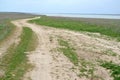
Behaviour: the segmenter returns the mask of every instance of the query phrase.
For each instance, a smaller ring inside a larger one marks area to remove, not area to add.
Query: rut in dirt
[[[24,78],[24,80],[29,80],[29,78],[32,80],[89,80],[92,78],[86,78],[85,76],[81,77],[78,76],[79,72],[77,69],[74,71],[71,69],[75,67],[75,65],[64,55],[56,49],[59,47],[58,40],[59,36],[60,37],[65,40],[69,41],[69,42],[75,49],[77,54],[80,59],[84,59],[85,61],[89,61],[93,63],[97,64],[96,60],[99,58],[101,60],[105,60],[112,61],[119,64],[120,62],[119,58],[107,55],[102,54],[103,52],[104,51],[111,50],[117,54],[118,55],[120,55],[120,43],[115,41],[104,39],[96,37],[92,37],[82,33],[71,31],[59,29],[51,28],[44,26],[40,26],[35,24],[31,24],[26,21],[30,20],[32,19],[23,19],[21,20],[12,21],[15,25],[20,27],[25,26],[30,28],[34,31],[38,38],[38,45],[35,51],[29,52],[30,54],[28,56],[30,63],[34,65],[35,66],[32,71],[27,72]],[[95,74],[99,75],[98,77],[104,78],[106,80],[112,80],[112,79],[108,71],[107,71],[103,68],[97,65],[96,64],[95,69],[96,69]],[[96,80],[100,80],[102,79],[98,79]]]
[[[39,79],[44,80],[63,80],[68,79],[71,75],[71,80],[77,79],[77,75],[73,72],[70,70],[69,69],[74,65],[63,55],[64,54],[59,55],[59,52],[53,52],[50,50],[57,48],[58,45],[57,40],[56,38],[51,42],[50,38],[52,34],[52,37],[56,37],[56,35],[55,33],[53,36],[54,30],[54,29],[49,30],[49,29],[35,25],[25,22],[28,20],[26,19],[22,20],[20,20],[12,22],[17,26],[26,26],[32,29],[36,34],[38,38],[38,42],[39,42],[38,46],[35,51],[29,53],[33,53],[29,55],[28,55],[30,63],[34,64],[35,66],[35,67],[32,71],[28,72],[25,76],[25,80],[30,77],[33,80],[41,80]],[[69,72],[65,72],[64,70],[61,69],[65,69],[62,67],[66,66],[67,64],[70,68],[64,68]],[[59,72],[60,78],[58,78],[58,72],[55,71],[60,70],[60,74]],[[58,60],[54,60],[55,56]],[[62,59],[65,62],[61,62]]]

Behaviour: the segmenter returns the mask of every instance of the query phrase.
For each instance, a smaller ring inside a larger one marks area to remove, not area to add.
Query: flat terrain
[[[36,15],[29,14],[25,13],[21,13],[9,12],[0,12],[0,55],[6,51],[10,46],[12,43],[13,45],[13,43],[18,41],[17,37],[20,36],[22,30],[23,29],[19,27],[15,27],[12,23],[9,22],[12,20],[20,19],[32,17],[35,17]]]
[[[7,20],[13,20],[20,19],[34,17],[39,15],[37,15],[27,13],[23,13],[11,12],[0,12],[0,21]]]
[[[33,80],[76,80],[116,80],[111,77],[111,73],[104,68],[105,67],[99,66],[104,62],[108,62],[112,61],[114,65],[115,64],[120,64],[119,56],[120,50],[120,43],[116,41],[97,37],[93,36],[85,35],[87,34],[72,31],[60,29],[51,28],[46,26],[39,26],[35,24],[31,24],[27,22],[30,19],[21,19],[23,20],[18,20],[11,22],[13,23],[17,26],[26,26],[30,28],[37,34],[38,38],[38,42],[39,42],[38,46],[35,51],[29,52],[27,52],[32,54],[28,55],[30,62],[30,63],[34,64],[35,67],[29,72],[25,75],[25,80],[27,80],[27,78],[31,78]],[[63,54],[65,52],[63,51],[59,51],[58,48],[63,47],[63,48],[67,46],[64,46],[60,45],[58,40],[60,40],[67,41],[71,48],[75,48],[73,50],[78,56],[79,62],[78,60],[78,65],[74,65],[74,63],[69,60],[69,58]]]
[[[61,25],[59,25],[63,27],[59,29],[56,25],[58,25],[58,23],[53,24],[49,20],[44,23],[44,20],[42,20],[42,25],[39,24],[35,22],[34,23],[34,19],[39,21],[40,17],[35,17],[37,18],[20,19],[11,21],[11,23],[15,25],[16,27],[8,38],[0,45],[2,49],[4,46],[4,50],[1,50],[0,49],[1,57],[1,61],[6,63],[3,56],[3,60],[2,61],[2,56],[6,55],[4,54],[10,52],[11,52],[12,48],[8,48],[10,47],[14,44],[16,48],[12,52],[13,57],[9,58],[11,57],[8,56],[5,58],[10,59],[10,66],[5,64],[6,68],[2,67],[0,70],[0,79],[3,80],[19,80],[17,79],[24,80],[119,80],[120,78],[120,48],[119,36],[115,37],[108,34],[109,35],[101,34],[96,32],[90,31],[88,29],[93,29],[91,25],[90,24],[91,28],[87,29],[89,28],[86,27],[87,30],[79,31],[75,30],[71,31],[71,29],[66,29]],[[99,23],[95,23],[88,21],[86,21],[86,22],[94,24],[93,26],[100,25],[104,27],[109,23],[103,24]],[[26,49],[30,46],[27,44],[30,44],[35,45],[32,43],[38,43],[32,48],[36,48],[32,50]],[[34,34],[34,40],[30,37],[30,33],[32,35],[33,32]],[[30,66],[29,65],[33,67],[28,70],[26,69],[29,68],[24,65]],[[81,22],[82,26],[86,26],[86,24],[82,23]],[[46,24],[46,22],[49,22],[45,27],[44,24]],[[55,25],[54,26],[48,26],[48,24],[53,25]],[[72,21],[70,21],[66,20],[68,23]],[[33,22],[31,23],[30,24],[31,19]],[[68,24],[70,25],[68,26],[72,25],[74,24]],[[26,31],[25,27],[26,29],[27,27],[27,33]],[[119,32],[116,31],[118,35]],[[63,24],[65,24],[64,22],[63,20]],[[2,66],[0,63],[0,67]],[[29,35],[29,37],[26,36]],[[32,42],[28,42],[31,41],[32,40]],[[77,24],[80,22],[76,23]],[[8,61],[9,64],[9,60]]]
[[[110,19],[112,20],[102,19],[89,19],[85,18],[87,19],[78,18],[74,18],[58,17],[51,17],[43,16],[39,19],[30,20],[29,22],[38,24],[39,25],[45,25],[51,27],[66,29],[77,31],[84,31],[88,32],[99,33],[103,35],[105,35],[116,38],[119,40],[120,40],[120,24],[119,22],[120,20],[114,20]]]

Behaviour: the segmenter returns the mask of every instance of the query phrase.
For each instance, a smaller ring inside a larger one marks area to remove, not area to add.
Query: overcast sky
[[[38,13],[90,13],[105,14],[120,14],[120,0],[0,0],[0,11],[3,12],[23,12]]]

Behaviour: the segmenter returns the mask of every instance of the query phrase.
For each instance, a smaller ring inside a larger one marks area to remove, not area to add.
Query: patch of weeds
[[[58,42],[61,47],[60,46],[59,50],[62,51],[65,56],[67,56],[74,65],[78,65],[78,57],[76,52],[75,52],[73,47],[71,47],[67,41],[60,39],[58,39]]]
[[[41,25],[42,25],[58,28],[67,29],[77,31],[85,31],[95,33],[101,33],[99,34],[109,36],[115,38],[119,41],[120,41],[120,27],[118,27],[119,25],[115,27],[115,26],[112,25],[112,24],[108,26],[109,25],[103,25],[105,24],[101,25],[96,23],[94,24],[86,22],[88,21],[83,21],[76,19],[72,20],[74,19],[67,18],[53,17],[42,16],[42,17],[38,19],[31,20],[28,22],[35,23]]]
[[[16,47],[14,43],[10,48],[9,48],[7,52],[2,58],[1,64],[4,66],[0,66],[0,68],[4,70],[5,72],[4,76],[1,78],[0,79],[1,80],[22,80],[23,75],[27,72],[26,71],[32,67],[32,65],[28,63],[27,55],[28,54],[24,53],[30,49],[30,46],[31,40],[34,41],[32,38],[33,34],[33,32],[30,28],[26,27],[23,27],[23,31],[20,37],[21,39],[20,43],[19,43]]]
[[[7,21],[3,21],[5,22],[0,23],[0,42],[3,43],[1,42],[5,40],[4,39],[10,35],[11,33],[12,35],[13,30],[14,32],[15,26],[13,24]]]
[[[101,66],[109,70],[110,70],[111,75],[114,79],[115,80],[120,80],[120,65],[116,64],[111,61],[110,62],[104,61],[99,62],[101,63],[100,66]]]
[[[103,54],[105,54],[109,56],[117,56],[117,54],[111,50],[110,49],[103,52]]]
[[[36,34],[34,33],[32,33],[32,37],[28,45],[28,51],[34,51],[36,48],[38,44],[38,38]]]
[[[97,77],[94,73],[95,69],[94,65],[95,66],[94,64],[83,59],[81,59],[80,62],[81,65],[79,71],[80,69],[79,77],[83,77],[84,76],[90,79],[91,80],[92,80]]]

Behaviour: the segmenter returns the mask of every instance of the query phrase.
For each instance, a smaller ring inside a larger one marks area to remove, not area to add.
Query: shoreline
[[[115,19],[120,20],[120,15],[116,14],[118,15],[113,14],[115,15],[112,15],[108,14],[110,15],[104,14],[106,15],[102,14],[98,15],[100,14],[45,14],[43,15],[54,17],[64,17],[77,18],[85,18],[98,19]]]

